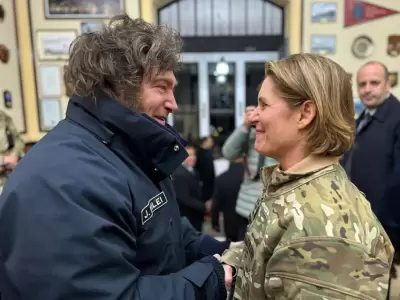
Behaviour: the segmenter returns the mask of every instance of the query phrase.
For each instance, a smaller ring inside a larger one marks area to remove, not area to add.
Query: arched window
[[[178,0],[159,9],[158,14],[159,23],[168,25],[178,30],[183,37],[243,36],[283,36],[283,8],[264,0]]]

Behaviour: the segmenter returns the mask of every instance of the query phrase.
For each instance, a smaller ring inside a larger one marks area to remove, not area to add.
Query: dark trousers
[[[188,218],[191,224],[197,231],[202,232],[203,220],[202,218],[192,218],[190,219]]]
[[[239,241],[243,241],[246,233],[247,231],[247,227],[249,223],[248,220],[248,218],[245,218],[239,215],[237,215],[237,229],[238,227],[237,240]]]

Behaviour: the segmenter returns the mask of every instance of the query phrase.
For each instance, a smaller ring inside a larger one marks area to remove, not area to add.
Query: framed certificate
[[[61,71],[59,65],[39,65],[39,73],[40,93],[40,97],[57,97],[61,96]]]
[[[54,98],[51,98],[47,99],[41,99],[40,102],[40,111],[41,131],[49,131],[61,121],[61,104],[60,99]]]
[[[67,60],[69,56],[69,49],[71,44],[77,36],[77,30],[38,30],[36,33],[36,47],[38,55],[38,60],[52,60],[56,61],[63,60]]]

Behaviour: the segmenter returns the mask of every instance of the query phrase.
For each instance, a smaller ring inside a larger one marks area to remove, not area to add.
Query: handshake
[[[223,268],[224,268],[225,276],[225,286],[227,290],[230,290],[232,285],[233,277],[233,269],[230,265],[224,264],[222,264]],[[221,256],[218,254],[216,254],[213,256],[221,262]]]

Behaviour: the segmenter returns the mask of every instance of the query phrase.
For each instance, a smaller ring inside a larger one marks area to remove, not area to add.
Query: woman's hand
[[[225,274],[225,286],[227,290],[230,290],[232,284],[233,276],[233,269],[230,265],[224,264],[223,265],[223,266]],[[221,262],[221,256],[218,254],[216,254],[213,256]]]
[[[233,277],[233,269],[230,265],[224,264],[223,263],[223,267],[225,272],[225,286],[227,290],[230,290],[231,288]]]

